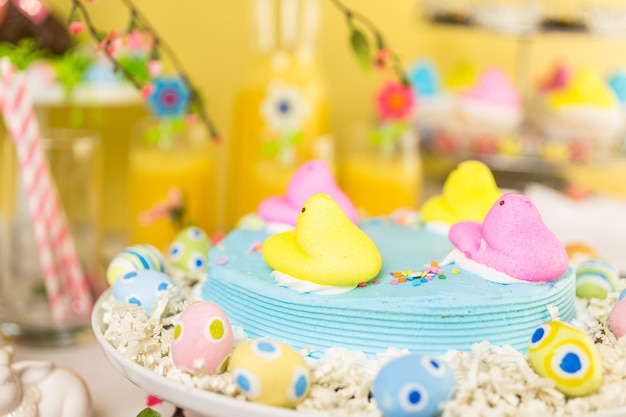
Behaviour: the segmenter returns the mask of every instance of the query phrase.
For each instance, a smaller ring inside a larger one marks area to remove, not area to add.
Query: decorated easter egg
[[[576,296],[583,298],[595,298],[604,299],[609,292],[617,291],[619,276],[618,268],[612,262],[604,258],[598,257],[594,257],[581,262],[576,269]]]
[[[147,315],[150,315],[161,293],[166,290],[175,286],[174,281],[164,273],[159,271],[146,269],[144,270],[130,271],[115,281],[112,288],[112,294],[117,301],[137,305],[143,307]]]
[[[597,390],[601,384],[603,376],[602,362],[598,351],[592,340],[582,331],[568,324],[553,321],[545,323],[536,329],[531,338],[528,354],[528,358],[532,366],[539,375],[550,379],[554,381],[558,390],[569,396],[580,396],[589,394]]]
[[[611,330],[617,338],[620,338],[626,334],[626,299],[623,298],[626,296],[626,289],[620,295],[619,299],[612,309],[609,316],[609,325]]]
[[[206,271],[208,267],[208,253],[211,246],[210,240],[204,231],[192,225],[181,230],[176,236],[169,248],[169,259],[172,266],[185,272],[194,273],[201,273]]]
[[[152,245],[144,244],[129,246],[116,255],[110,263],[107,269],[107,280],[110,286],[113,286],[117,279],[129,272],[149,269],[157,271],[164,272],[165,268],[165,261],[160,251]]]
[[[235,382],[247,399],[253,402],[283,407],[293,408],[307,396],[311,383],[310,370],[301,355],[292,348],[281,342],[263,339],[247,341],[236,347],[233,353],[229,366]]]
[[[180,316],[175,328],[171,348],[172,359],[175,365],[181,369],[192,372],[200,366],[206,375],[212,375],[224,372],[227,368],[229,359],[233,349],[233,335],[230,323],[222,309],[214,303],[206,301],[193,304],[186,308]]]
[[[456,382],[455,376],[449,365],[440,359],[428,355],[416,354],[410,354],[392,360],[382,367],[374,381],[372,391],[378,407],[386,417],[433,417],[439,415],[439,405],[450,398]]]
[[[596,257],[597,255],[596,251],[591,247],[584,243],[576,242],[572,242],[565,245],[566,251],[571,262],[577,264],[589,258]]]

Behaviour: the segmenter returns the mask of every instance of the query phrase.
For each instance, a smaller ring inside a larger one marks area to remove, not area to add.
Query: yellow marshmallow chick
[[[435,196],[425,201],[420,210],[424,221],[438,221],[450,224],[454,224],[463,221],[473,221],[482,222],[485,216],[495,202],[502,195],[488,166],[482,162],[475,160],[467,160],[459,164],[449,175],[445,181],[441,195]]]
[[[382,259],[378,249],[369,237],[345,215],[341,208],[329,195],[321,193],[310,197],[303,206],[297,220],[295,229],[270,236],[262,245],[262,256],[271,268],[298,279],[329,286],[355,286],[376,276],[381,269]]]

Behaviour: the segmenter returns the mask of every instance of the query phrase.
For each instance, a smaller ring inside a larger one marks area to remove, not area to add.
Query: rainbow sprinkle
[[[228,263],[229,262],[229,258],[225,256],[224,257],[220,257],[215,260],[215,264],[218,265],[224,265]]]
[[[261,252],[262,245],[263,244],[259,242],[255,242],[250,246],[251,247],[244,252],[247,254],[254,252]]]
[[[412,286],[417,286],[432,281],[436,277],[441,280],[446,279],[447,278],[437,262],[433,260],[430,265],[418,271],[408,270],[391,272],[390,274],[393,278],[390,282],[391,285],[396,285],[408,282],[412,282]],[[460,271],[456,270],[457,272],[452,273],[459,273]]]

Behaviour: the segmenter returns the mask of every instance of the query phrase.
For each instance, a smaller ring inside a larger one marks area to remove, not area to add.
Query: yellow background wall
[[[527,81],[535,80],[555,62],[563,59],[574,65],[592,65],[604,72],[626,67],[626,41],[579,34],[544,34],[525,42],[511,37],[486,31],[430,25],[421,19],[418,0],[347,0],[347,5],[369,17],[376,23],[407,65],[418,57],[434,58],[445,75],[463,58],[474,62],[480,67],[493,64],[503,66],[514,79],[518,81],[518,53],[525,54],[525,62],[530,68]],[[204,94],[210,111],[213,115],[224,137],[228,137],[233,94],[243,74],[244,67],[250,63],[255,53],[254,30],[251,19],[253,0],[216,1],[212,0],[134,0],[137,6],[174,50]],[[358,66],[349,49],[348,32],[343,15],[333,6],[330,0],[320,0],[322,8],[322,23],[318,38],[318,56],[329,85],[331,109],[331,124],[336,135],[340,138],[347,134],[349,124],[372,117],[371,97],[379,81],[378,77],[365,74]],[[88,7],[98,27],[103,29],[124,28],[127,22],[127,15],[121,1],[101,0]],[[48,0],[60,16],[66,17],[70,4],[69,0]]]
[[[557,62],[564,61],[574,66],[591,65],[604,74],[619,68],[626,68],[626,40],[605,38],[585,34],[549,33],[524,40],[483,30],[433,25],[421,20],[419,0],[344,0],[348,6],[369,17],[385,35],[391,47],[397,51],[407,66],[417,58],[425,57],[435,60],[445,77],[461,60],[472,62],[480,69],[490,65],[502,66],[520,87],[530,87]],[[227,144],[231,128],[230,122],[235,92],[246,68],[255,56],[255,38],[252,20],[253,0],[183,0],[175,1],[153,0],[134,0],[137,6],[176,53],[203,94],[209,110]],[[320,0],[322,17],[318,38],[317,55],[328,86],[330,105],[330,122],[332,133],[340,145],[345,142],[354,124],[373,121],[374,112],[372,98],[381,81],[381,75],[363,72],[350,51],[348,39],[349,34],[344,17],[329,0]],[[96,25],[103,30],[122,29],[127,25],[128,16],[121,0],[102,0],[87,7]],[[67,0],[48,0],[61,18],[66,19],[71,2]],[[124,212],[117,212],[104,223],[118,227]],[[128,132],[119,132],[115,146],[122,148]]]

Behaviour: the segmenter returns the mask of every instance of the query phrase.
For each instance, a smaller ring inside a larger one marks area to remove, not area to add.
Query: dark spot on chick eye
[[[505,204],[505,201],[503,200],[501,200],[499,204],[501,206]]]
[[[306,207],[302,207],[301,212],[304,213],[306,209]]]

